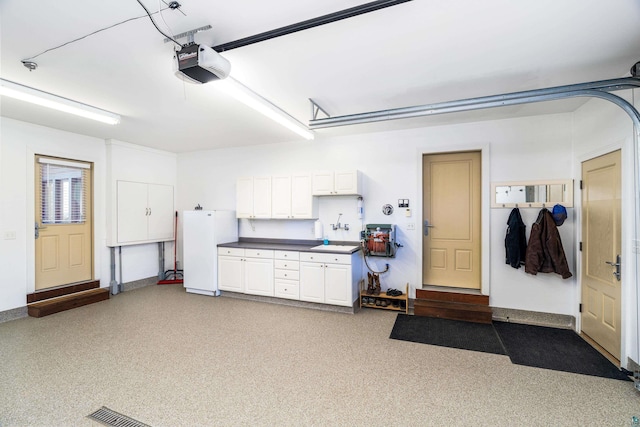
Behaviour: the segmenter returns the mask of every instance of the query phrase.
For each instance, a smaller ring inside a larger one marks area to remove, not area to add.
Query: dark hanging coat
[[[521,215],[518,208],[514,208],[511,212],[507,222],[507,228],[505,240],[506,262],[514,268],[520,268],[521,264],[525,264],[526,242],[526,227],[522,220]]]
[[[527,248],[525,262],[525,272],[534,275],[540,272],[547,273],[554,272],[561,275],[564,280],[572,276],[566,258],[558,230],[552,215],[545,207],[540,212],[536,221],[532,226],[529,241]]]

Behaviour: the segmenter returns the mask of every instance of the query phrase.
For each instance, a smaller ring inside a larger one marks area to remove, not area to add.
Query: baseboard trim
[[[0,323],[14,320],[26,317],[28,317],[28,310],[26,306],[20,307],[4,311],[0,311]]]
[[[222,291],[221,296],[226,297],[245,300],[261,302],[290,306],[305,308],[309,308],[318,310],[342,313],[353,314],[356,312],[355,303],[353,307],[347,307],[316,303],[296,300],[292,300],[280,298],[245,294],[227,291]]]
[[[539,312],[506,308],[492,307],[493,311],[493,320],[507,322],[519,323],[532,325],[554,327],[558,328],[575,330],[575,319],[573,316],[567,315]]]
[[[150,277],[143,279],[138,280],[125,283],[124,284],[124,292],[129,291],[147,286],[153,285],[157,285],[158,280],[159,280],[157,276],[153,276],[155,277]]]

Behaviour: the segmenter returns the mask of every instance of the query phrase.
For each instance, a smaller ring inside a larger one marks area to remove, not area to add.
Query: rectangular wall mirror
[[[561,204],[566,207],[573,207],[573,180],[551,180],[549,181],[534,181],[502,182],[492,183],[492,202],[491,207],[496,208],[530,207],[534,208],[551,207],[556,204]]]

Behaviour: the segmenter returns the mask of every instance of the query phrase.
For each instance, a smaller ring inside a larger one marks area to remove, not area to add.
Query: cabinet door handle
[[[152,213],[152,209],[150,207],[149,209],[149,215],[153,214]]]

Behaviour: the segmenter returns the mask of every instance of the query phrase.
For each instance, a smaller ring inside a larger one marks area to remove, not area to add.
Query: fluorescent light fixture
[[[231,77],[227,77],[226,79],[213,82],[210,85],[220,91],[227,94],[290,130],[301,136],[307,140],[314,140],[314,133],[304,125],[280,108]]]
[[[46,107],[76,115],[98,121],[104,123],[114,125],[119,123],[121,118],[119,115],[78,102],[12,82],[4,79],[0,79],[0,95],[9,97]]]

